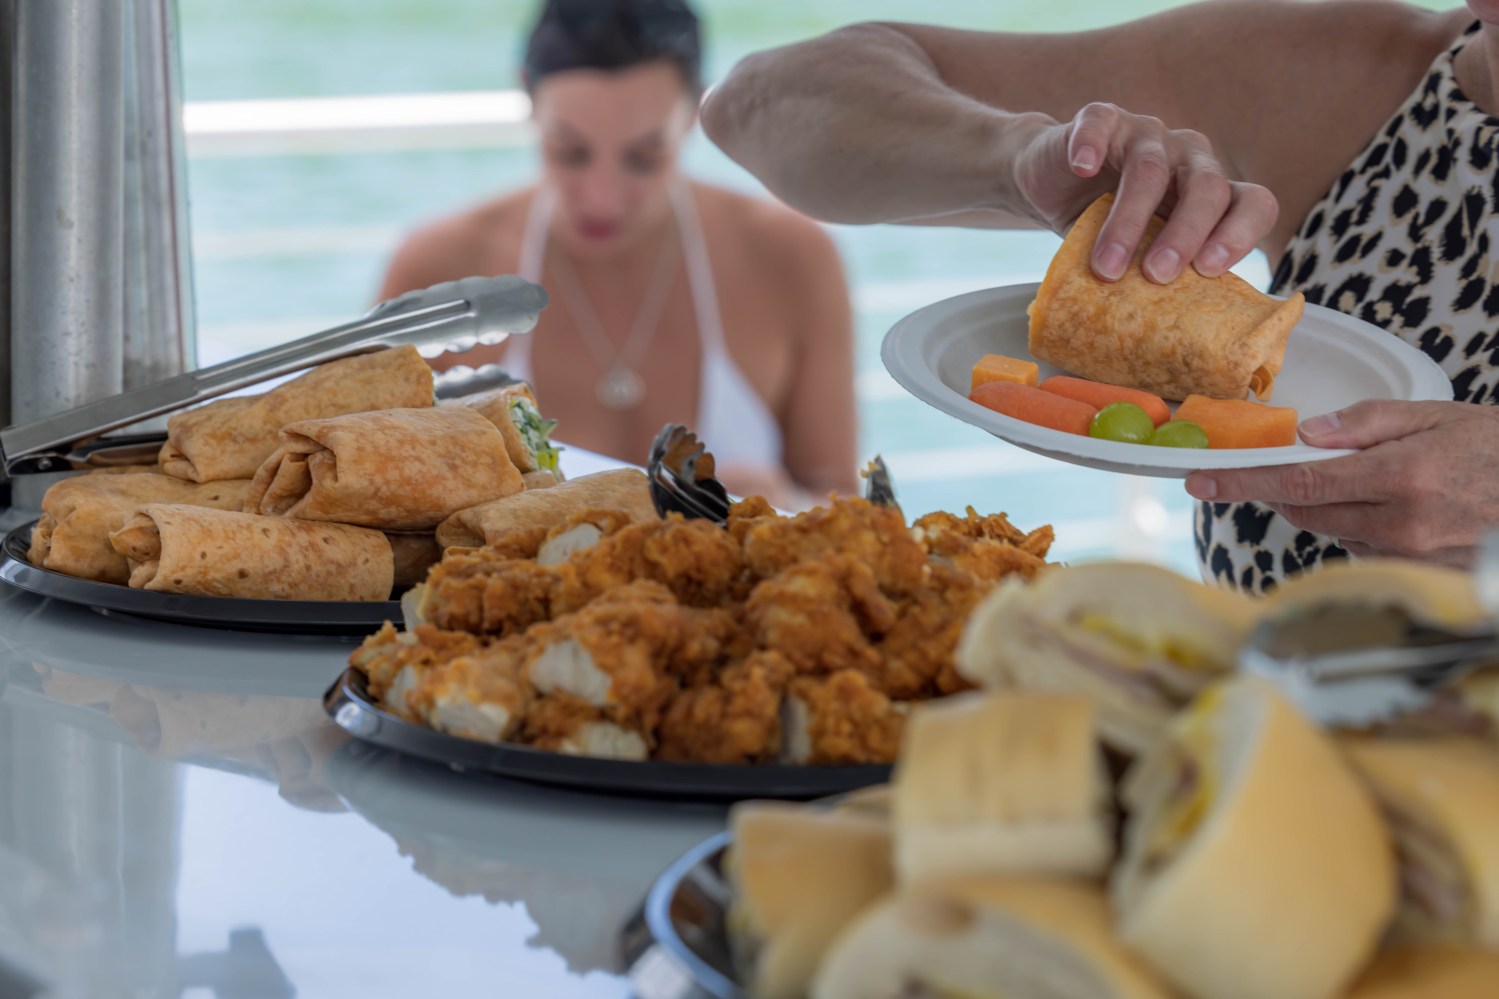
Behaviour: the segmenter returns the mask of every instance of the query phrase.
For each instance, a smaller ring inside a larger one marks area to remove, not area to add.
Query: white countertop
[[[722,808],[594,796],[460,773],[353,742],[322,715],[321,695],[342,669],[355,640],[254,635],[107,617],[90,610],[43,600],[0,584],[0,867],[0,995],[32,994],[11,984],[33,975],[67,996],[406,996],[623,997],[630,989],[616,965],[617,934],[656,875],[681,852],[723,827]],[[571,451],[565,466],[573,476],[611,463]]]

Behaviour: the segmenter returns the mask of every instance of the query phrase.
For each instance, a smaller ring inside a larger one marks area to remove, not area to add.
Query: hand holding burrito
[[[1093,203],[1074,224],[1051,264],[1030,308],[1029,353],[1084,378],[1146,390],[1173,401],[1195,394],[1224,399],[1244,399],[1252,391],[1260,401],[1268,401],[1283,360],[1286,342],[1305,305],[1300,292],[1284,301],[1267,296],[1232,274],[1206,279],[1189,267],[1170,284],[1156,284],[1145,277],[1139,264],[1165,223],[1153,217],[1133,262],[1118,281],[1108,283],[1094,276],[1089,263],[1090,253],[1114,201],[1110,194]]]
[[[432,407],[433,385],[431,370],[415,347],[407,345],[325,363],[263,395],[221,399],[171,417],[168,422],[168,440],[159,454],[164,473],[197,482],[251,477],[279,445],[279,430],[291,423],[377,409]]]
[[[422,409],[391,409],[295,423],[282,430],[282,447],[258,470],[245,510],[262,515],[344,523],[395,531],[415,531],[433,528],[455,511],[523,491],[523,478],[508,456],[499,430],[482,415],[460,406]]]
[[[131,587],[155,591],[245,598],[272,599],[373,601],[388,599],[394,582],[391,546],[381,532],[346,525],[308,522],[165,504],[149,504],[140,508],[110,539],[116,551],[131,561]]]

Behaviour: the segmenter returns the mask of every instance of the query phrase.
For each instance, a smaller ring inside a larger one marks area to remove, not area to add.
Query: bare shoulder
[[[381,297],[390,297],[401,292],[467,276],[513,269],[533,191],[526,189],[501,196],[453,214],[424,223],[407,234],[391,260]]]
[[[779,203],[710,185],[694,182],[693,191],[704,210],[705,218],[715,218],[723,229],[719,236],[731,239],[742,248],[748,259],[782,279],[790,278],[800,284],[800,275],[810,278],[841,270],[837,249],[830,235],[821,224]]]

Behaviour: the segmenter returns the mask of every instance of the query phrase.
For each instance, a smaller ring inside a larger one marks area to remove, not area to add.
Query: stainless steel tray
[[[26,558],[35,521],[11,530],[0,544],[0,581],[31,593],[86,607],[107,615],[121,615],[203,627],[284,634],[364,635],[380,627],[384,621],[403,622],[400,605],[396,600],[360,602],[246,599],[151,592],[114,584],[81,579],[32,565]]]
[[[365,674],[351,667],[330,688],[324,698],[325,710],[335,722],[351,734],[370,743],[454,767],[511,778],[615,794],[704,801],[729,801],[753,798],[771,798],[801,800],[825,797],[888,781],[891,770],[888,765],[825,766],[765,765],[726,765],[680,762],[615,760],[566,755],[517,744],[493,744],[450,735],[397,717],[377,706],[368,693]]]
[[[627,925],[621,936],[621,959],[638,999],[747,999],[734,975],[726,929],[731,894],[721,866],[731,838],[727,831],[702,842],[674,862],[654,883],[639,914]]]

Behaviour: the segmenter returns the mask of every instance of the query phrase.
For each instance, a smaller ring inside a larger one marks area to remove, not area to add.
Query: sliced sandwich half
[[[1113,874],[1112,887],[1121,938],[1144,955],[1181,989],[1201,999],[1324,999],[1347,987],[1372,953],[1393,912],[1396,894],[1395,864],[1389,838],[1377,808],[1330,738],[1301,716],[1270,682],[1247,675],[1212,687],[1173,723],[1168,734],[1127,774],[1123,797],[1129,810],[1124,855]]]

